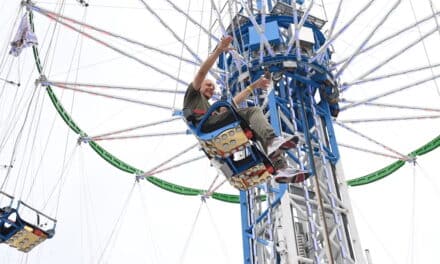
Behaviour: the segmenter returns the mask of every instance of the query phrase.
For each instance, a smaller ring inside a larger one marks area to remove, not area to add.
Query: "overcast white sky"
[[[144,181],[135,184],[134,176],[115,169],[100,158],[88,145],[76,145],[77,136],[70,132],[53,107],[43,88],[33,86],[37,77],[30,48],[24,51],[19,60],[7,56],[7,47],[19,7],[19,1],[5,0],[0,2],[0,78],[22,82],[20,87],[0,82],[0,141],[7,139],[0,150],[0,165],[8,164],[33,89],[37,89],[21,139],[18,143],[14,164],[5,191],[58,219],[56,236],[26,255],[0,244],[0,263],[242,263],[240,217],[239,206],[212,200],[202,203],[200,197],[178,195],[164,191]],[[419,158],[415,167],[409,164],[388,178],[370,185],[349,189],[356,221],[363,248],[370,249],[374,263],[436,263],[440,215],[438,204],[440,197],[440,184],[438,169],[440,149]],[[48,19],[36,13],[36,30],[46,75],[50,80],[174,89],[186,89],[175,81],[157,72],[58,25],[55,29]],[[60,9],[65,15],[185,57],[192,57],[173,36],[145,9],[140,1],[91,1],[87,11],[74,0],[70,0]],[[170,118],[172,112],[53,88],[80,128],[92,135]],[[195,142],[192,136],[174,136],[105,141],[100,143],[120,159],[147,171]],[[439,118],[414,121],[377,122],[351,126],[405,155],[438,135],[440,128]],[[395,1],[376,1],[334,44],[334,60],[338,61],[353,52],[374,28]],[[436,26],[432,20],[354,60],[340,80],[349,82],[387,58]],[[435,32],[418,45],[408,50],[372,76],[379,75],[440,62],[440,32]],[[203,59],[210,48],[206,35],[189,23],[185,31],[185,18],[164,1],[146,1],[175,32]],[[187,82],[191,81],[195,68],[172,58],[93,33],[114,46]],[[205,158],[196,162],[156,175],[161,178],[186,186],[207,189],[217,174]],[[412,1],[416,18],[409,0],[404,0],[373,38],[373,42],[431,14],[430,0]],[[342,95],[345,99],[361,100],[440,73],[437,68],[419,73],[354,87]],[[440,84],[431,81],[379,101],[385,103],[440,108]],[[346,179],[359,177],[391,163],[391,159],[341,149]],[[362,106],[340,114],[340,119],[427,115],[439,115],[439,112],[419,112]],[[112,94],[180,108],[182,95],[119,91]],[[191,16],[205,25],[210,23],[209,1],[193,0],[176,2],[184,11],[189,7]],[[381,151],[385,151],[337,127],[337,137],[340,142]],[[337,29],[341,28],[366,1],[345,1]],[[181,120],[139,131],[131,134],[182,131],[186,128]],[[332,18],[339,1],[324,1],[328,17]],[[47,0],[35,4],[60,13],[56,1]],[[193,149],[180,160],[198,156],[202,153]],[[236,193],[231,187],[222,185],[221,192]],[[0,181],[4,180],[8,171],[0,168]]]

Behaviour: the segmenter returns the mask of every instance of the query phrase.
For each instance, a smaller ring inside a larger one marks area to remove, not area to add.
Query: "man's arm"
[[[218,58],[222,52],[228,51],[233,38],[231,36],[227,36],[221,39],[221,40],[215,49],[202,64],[195,77],[192,83],[195,90],[199,91],[201,87],[201,85],[207,74]]]
[[[238,105],[244,101],[252,92],[255,88],[267,89],[270,83],[270,80],[263,77],[260,78],[248,86],[247,87],[247,88],[243,90],[239,93],[233,98],[234,102]]]

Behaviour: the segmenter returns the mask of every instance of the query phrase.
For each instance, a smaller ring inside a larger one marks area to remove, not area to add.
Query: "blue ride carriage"
[[[245,190],[265,182],[270,179],[275,170],[273,165],[266,155],[261,145],[256,139],[255,134],[249,126],[246,121],[242,119],[231,104],[225,101],[218,101],[212,105],[204,115],[200,122],[196,123],[193,114],[189,111],[185,110],[184,115],[192,132],[197,138],[204,152],[210,160],[212,165],[222,172],[232,186],[240,190]],[[220,122],[213,127],[205,127],[205,123],[214,112],[218,111],[223,107],[229,112],[232,118],[224,122]]]
[[[4,196],[10,199],[10,204],[7,206],[0,207],[0,243],[4,243],[20,251],[27,253],[35,247],[45,241],[45,240],[53,237],[55,233],[56,220],[51,218],[31,207],[22,201],[18,201],[16,207],[12,207],[14,197],[0,191],[3,197]],[[35,215],[36,223],[28,220]],[[26,214],[26,218],[22,217]]]

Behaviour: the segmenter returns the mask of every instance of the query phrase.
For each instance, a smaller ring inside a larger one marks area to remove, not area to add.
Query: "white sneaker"
[[[273,138],[271,143],[269,144],[267,148],[268,156],[269,156],[277,150],[281,148],[282,149],[287,149],[291,148],[296,147],[296,143],[298,142],[298,137],[293,135],[290,135],[286,137],[277,137]]]
[[[274,176],[274,180],[279,183],[299,183],[304,181],[310,177],[310,173],[307,171],[303,170],[299,170],[288,167],[289,168],[281,169],[283,170],[278,170],[277,174]]]

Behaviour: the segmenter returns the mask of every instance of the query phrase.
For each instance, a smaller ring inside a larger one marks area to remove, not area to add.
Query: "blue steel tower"
[[[271,182],[240,193],[242,220],[244,264],[265,263],[364,263],[363,255],[354,220],[340,161],[337,143],[332,124],[332,118],[336,118],[339,110],[338,99],[338,79],[333,73],[331,67],[331,52],[329,46],[324,44],[326,40],[325,35],[321,30],[326,21],[310,13],[314,1],[269,1],[256,1],[241,1],[232,8],[225,7],[224,12],[230,15],[230,22],[228,26],[219,25],[225,34],[233,35],[236,52],[223,55],[219,61],[219,67],[225,70],[224,80],[226,93],[234,94],[264,74],[271,76],[272,84],[268,91],[255,92],[247,105],[258,105],[263,108],[276,132],[280,135],[284,133],[295,134],[300,137],[300,145],[294,150],[286,153],[290,166],[310,171],[314,175],[302,184],[279,184]]]

